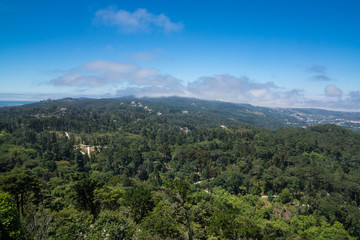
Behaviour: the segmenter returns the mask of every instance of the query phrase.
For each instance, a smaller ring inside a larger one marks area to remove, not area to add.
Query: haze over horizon
[[[358,28],[360,21],[360,1],[264,1],[138,1],[68,1],[56,2],[41,0],[31,2],[20,0],[3,0],[0,6],[0,83],[0,100],[39,100],[47,98],[80,97],[100,98],[133,95],[139,97],[156,97],[169,96],[192,97],[209,100],[217,100],[271,107],[297,107],[352,111],[360,111],[360,32]]]

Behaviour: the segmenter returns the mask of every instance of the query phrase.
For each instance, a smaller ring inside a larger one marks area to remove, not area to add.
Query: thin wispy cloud
[[[106,51],[113,51],[114,49],[114,47],[110,44],[108,44],[105,48]]]
[[[318,81],[331,81],[332,79],[328,76],[327,72],[327,68],[325,66],[319,65],[312,65],[306,70],[309,72],[313,74],[314,74],[311,78],[311,80]]]
[[[318,81],[329,81],[332,79],[325,75],[317,75],[313,77],[315,78],[314,79]]]
[[[119,31],[126,33],[133,33],[146,32],[159,31],[167,33],[176,32],[182,30],[184,26],[181,22],[172,22],[166,15],[162,14],[157,15],[149,12],[145,9],[140,8],[132,12],[124,10],[118,10],[114,7],[109,7],[109,8],[98,10],[95,14],[95,20],[103,24],[117,27]]]
[[[148,52],[138,52],[134,54],[131,58],[132,60],[139,61],[148,61],[153,60],[157,58],[158,58],[158,56],[152,53]]]
[[[309,73],[310,72],[315,73],[322,74],[326,73],[327,68],[325,66],[319,65],[314,65],[308,68]]]

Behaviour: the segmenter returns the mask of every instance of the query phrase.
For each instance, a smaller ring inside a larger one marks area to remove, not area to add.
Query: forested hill
[[[209,123],[211,126],[229,124],[250,124],[256,126],[273,130],[291,126],[296,126],[305,127],[322,124],[333,124],[354,130],[360,132],[360,112],[341,112],[313,109],[270,108],[253,106],[248,104],[240,104],[217,101],[211,101],[189,98],[174,97],[154,98],[135,98],[130,96],[117,99],[75,99],[69,98],[57,100],[48,100],[22,106],[15,111],[14,108],[0,108],[0,112],[7,115],[11,113],[33,113],[34,117],[38,113],[48,114],[50,117],[51,111],[56,112],[56,106],[70,109],[74,108],[108,112],[109,114],[118,112],[130,114],[135,112],[139,114],[147,113],[147,115],[166,114],[166,118],[186,118],[181,114],[187,114],[192,116],[190,118],[199,120],[206,125],[200,125],[207,128]]]
[[[78,117],[73,111],[77,112],[82,111],[101,113],[106,112],[107,117],[112,115],[112,118],[117,118],[119,114],[129,116],[135,116],[142,119],[146,118],[150,120],[159,119],[167,119],[171,125],[177,125],[177,120],[183,120],[193,124],[193,127],[212,127],[227,124],[238,124],[240,123],[249,124],[270,129],[275,129],[287,126],[286,120],[280,118],[272,109],[223,102],[209,101],[187,98],[172,97],[168,98],[145,98],[139,99],[131,97],[127,97],[119,99],[75,99],[69,98],[57,100],[48,100],[22,106],[18,108],[0,108],[0,115],[2,111],[6,115],[13,114],[17,115],[18,113],[31,115],[32,117],[46,116],[50,117],[57,114],[64,114],[74,118]],[[62,113],[58,112],[62,108],[67,108]]]
[[[360,239],[360,133],[331,124],[303,127],[290,127],[289,119],[281,117],[280,110],[226,103],[176,98],[148,99],[123,98],[119,99],[74,99],[50,100],[18,107],[0,108],[0,239],[274,239]]]

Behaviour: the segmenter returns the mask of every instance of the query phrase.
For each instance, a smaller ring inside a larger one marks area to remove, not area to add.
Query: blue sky
[[[127,95],[159,97],[175,95],[275,107],[309,107],[360,112],[360,1],[294,1],[262,1],[258,0],[246,1],[186,1],[90,1],[40,1],[0,0],[0,100],[39,100],[47,98],[78,97],[115,97]]]

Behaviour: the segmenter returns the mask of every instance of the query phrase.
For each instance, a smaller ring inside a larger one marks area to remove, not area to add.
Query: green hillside
[[[137,99],[129,97],[118,99],[73,99],[49,100],[23,106],[0,109],[0,239],[360,239],[360,133],[331,124],[297,127],[304,125],[293,113],[306,110],[282,110],[203,100],[181,98]],[[322,115],[331,114],[325,110]]]

